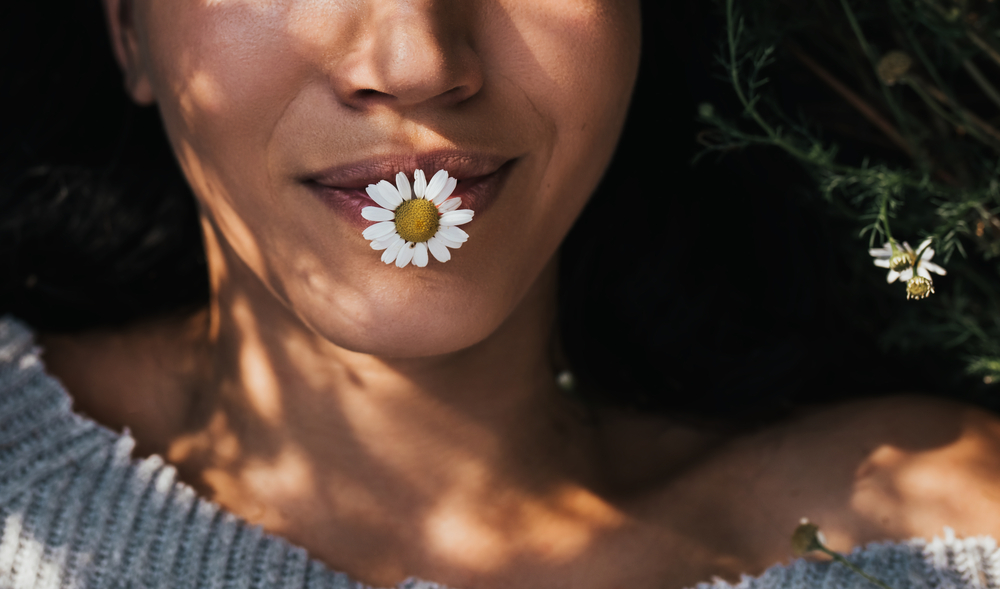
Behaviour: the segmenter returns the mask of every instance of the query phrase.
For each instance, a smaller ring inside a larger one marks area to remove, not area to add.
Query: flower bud
[[[808,519],[803,518],[798,526],[793,533],[791,540],[793,554],[797,556],[802,556],[809,553],[823,548],[823,537],[818,526],[809,522]]]
[[[907,54],[898,50],[894,50],[885,54],[879,61],[876,69],[879,77],[886,85],[893,85],[902,79],[908,72],[912,66],[912,58]]]
[[[907,299],[923,299],[934,293],[933,284],[931,280],[923,276],[915,275],[907,283],[906,287],[907,293]]]

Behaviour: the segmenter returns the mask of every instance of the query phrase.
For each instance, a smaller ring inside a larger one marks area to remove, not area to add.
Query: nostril
[[[368,105],[372,105],[381,103],[394,102],[399,98],[392,93],[381,91],[369,88],[363,88],[354,91],[352,97],[356,106]],[[475,93],[475,88],[466,85],[462,85],[450,89],[442,93],[437,97],[448,103],[458,103],[465,100]]]
[[[441,95],[447,102],[454,103],[462,102],[466,100],[477,93],[479,87],[471,85],[461,85],[451,89]]]
[[[363,88],[357,90],[352,93],[352,100],[357,107],[362,107],[365,105],[371,105],[395,98],[390,94],[369,88]]]

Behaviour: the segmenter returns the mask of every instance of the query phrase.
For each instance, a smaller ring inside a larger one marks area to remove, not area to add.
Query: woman
[[[698,391],[666,401],[682,417],[659,418],[567,395],[569,376],[601,375],[603,367],[581,363],[581,347],[614,344],[575,336],[582,321],[558,292],[559,277],[587,271],[556,255],[608,166],[626,117],[640,59],[640,10],[635,0],[563,0],[495,3],[104,0],[109,36],[131,100],[157,107],[173,152],[196,199],[209,280],[208,303],[183,316],[139,308],[128,325],[41,336],[46,369],[64,384],[83,418],[69,413],[66,394],[42,373],[26,327],[8,318],[3,325],[3,514],[0,577],[9,586],[55,585],[284,586],[348,583],[322,565],[380,587],[416,577],[455,587],[684,587],[719,576],[730,580],[791,559],[790,531],[804,515],[821,524],[833,549],[845,550],[874,541],[930,538],[949,525],[965,536],[1000,530],[1000,498],[990,492],[1000,474],[1000,421],[973,407],[913,396],[849,403],[797,414],[759,426],[696,411]],[[631,234],[687,222],[638,211],[620,191],[600,216],[576,227],[573,247],[622,251],[621,269],[671,252],[628,247]],[[388,222],[405,238],[399,202],[439,170],[445,171],[431,193],[453,188],[464,232],[420,234],[401,245],[367,229]],[[28,167],[25,158],[7,165],[11,199],[54,181],[66,199],[88,193],[52,172]],[[916,543],[869,553],[897,563],[885,571],[893,581],[933,582]],[[172,190],[133,173],[119,190],[165,194]],[[138,255],[143,285],[163,286],[147,270],[171,265]],[[239,522],[237,517],[302,547],[316,560]],[[147,241],[175,239],[149,231],[133,244],[134,252],[152,251]],[[947,549],[987,564],[989,555],[956,544]],[[630,190],[659,191],[652,168],[649,182],[626,184]],[[144,160],[125,143],[112,161]],[[201,299],[196,285],[164,307]],[[24,277],[25,299],[49,277]],[[807,575],[842,575],[839,569],[799,567]],[[447,251],[424,244],[437,235],[446,236]],[[924,572],[908,579],[899,562]],[[580,390],[593,399],[619,392]],[[115,184],[83,175],[91,187]],[[122,437],[95,425],[128,430]]]

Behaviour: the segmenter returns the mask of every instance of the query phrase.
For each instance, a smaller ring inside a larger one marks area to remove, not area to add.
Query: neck
[[[577,407],[556,387],[551,348],[555,318],[556,273],[554,263],[547,267],[506,322],[488,338],[468,348],[441,356],[417,358],[384,358],[345,350],[316,334],[285,308],[240,261],[211,247],[217,255],[209,260],[215,280],[207,352],[202,356],[206,371],[187,432],[171,443],[167,455],[200,490],[241,515],[309,545],[318,543],[296,535],[297,518],[308,512],[336,512],[339,521],[357,515],[366,532],[384,525],[390,537],[394,521],[426,521],[430,527],[459,517],[454,511],[476,512],[502,494],[521,509],[527,499],[545,502],[591,485],[596,476],[593,434]],[[428,521],[428,513],[445,502],[449,507]],[[441,534],[442,541],[455,542],[455,533]]]

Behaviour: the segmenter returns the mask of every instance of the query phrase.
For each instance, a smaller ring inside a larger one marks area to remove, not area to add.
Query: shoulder
[[[804,516],[820,526],[833,550],[845,553],[872,543],[899,542],[943,536],[947,527],[961,537],[1000,536],[1000,419],[990,413],[968,405],[917,395],[900,395],[811,409],[751,432],[730,436],[711,447],[697,460],[654,481],[636,501],[636,511],[663,529],[673,530],[684,538],[683,546],[696,546],[706,564],[705,575],[720,574],[735,579],[742,573],[759,574],[773,564],[794,562],[790,535]],[[652,454],[660,455],[656,445],[645,445]]]
[[[812,464],[808,471],[816,475],[828,470],[850,470],[855,494],[891,490],[902,499],[939,495],[945,490],[961,491],[965,500],[971,489],[954,487],[957,482],[1000,483],[1000,418],[985,410],[948,400],[914,395],[900,395],[877,399],[853,402],[805,413],[787,422],[775,432],[782,442],[781,455],[789,466],[803,467]]]
[[[822,526],[834,549],[845,550],[868,542],[939,536],[947,526],[962,536],[1000,535],[1000,419],[986,411],[960,403],[914,395],[902,395],[849,403],[805,413],[778,426],[747,437],[734,446],[732,458],[747,460],[751,452],[756,455],[757,473],[741,470],[749,483],[748,490],[790,527],[800,517],[808,517]]]

